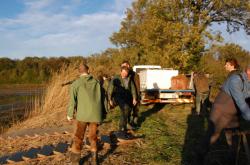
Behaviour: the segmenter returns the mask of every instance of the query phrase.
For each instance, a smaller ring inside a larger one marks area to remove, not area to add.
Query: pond
[[[8,127],[15,122],[22,119],[33,109],[34,105],[38,103],[40,104],[42,101],[42,96],[45,90],[45,86],[29,86],[25,85],[27,86],[16,86],[0,87],[0,127]]]

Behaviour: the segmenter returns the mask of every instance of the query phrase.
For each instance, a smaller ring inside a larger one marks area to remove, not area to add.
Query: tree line
[[[62,65],[68,65],[77,60],[85,60],[89,65],[92,73],[97,76],[101,74],[113,75],[118,72],[120,63],[124,60],[130,61],[132,65],[148,64],[155,65],[161,65],[162,67],[179,69],[181,73],[189,73],[192,71],[202,71],[212,74],[216,84],[221,84],[226,74],[223,68],[224,64],[226,58],[231,57],[236,58],[243,67],[249,62],[249,52],[235,44],[231,44],[221,45],[223,39],[219,32],[214,32],[209,29],[213,23],[223,23],[227,25],[227,32],[232,33],[243,28],[248,35],[250,31],[250,18],[248,15],[250,12],[250,1],[248,0],[186,0],[137,0],[132,3],[132,7],[127,9],[125,18],[121,23],[120,29],[111,35],[109,40],[118,48],[108,48],[103,52],[91,55],[87,57],[63,58],[32,58],[28,57],[23,60],[0,59],[0,77],[1,83],[37,83],[46,82],[50,77],[52,72],[57,72]],[[207,42],[220,43],[209,48],[206,47]]]
[[[63,57],[56,58],[56,57],[49,58],[43,57],[42,58],[36,57],[27,57],[22,60],[15,59],[15,60],[7,58],[0,58],[0,84],[35,84],[46,83],[54,72],[59,72],[61,67],[64,66],[69,66],[70,63],[83,59],[83,57],[71,57],[67,58]]]

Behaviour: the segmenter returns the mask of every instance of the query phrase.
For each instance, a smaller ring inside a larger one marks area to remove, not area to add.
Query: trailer
[[[138,65],[140,66],[135,66],[134,65],[133,70],[138,73],[140,81],[141,104],[156,103],[193,103],[194,101],[194,94],[195,92],[193,84],[193,74],[184,75],[180,74],[178,70],[175,70],[171,68],[161,68],[160,66],[146,65]]]

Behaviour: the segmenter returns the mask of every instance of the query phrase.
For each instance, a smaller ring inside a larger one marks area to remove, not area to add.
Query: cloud
[[[60,4],[60,10],[55,10],[49,7],[58,4],[59,0],[44,0],[42,1],[26,0],[24,2],[26,8],[24,12],[19,14],[16,18],[0,19],[0,56],[8,56],[12,58],[22,58],[26,56],[57,56],[82,55],[90,55],[90,54],[102,51],[109,47],[113,47],[109,41],[109,38],[113,32],[119,30],[121,20],[124,18],[124,14],[119,13],[127,6],[129,6],[129,2],[115,0],[115,5],[117,10],[111,9],[108,11],[100,11],[92,13],[75,15],[69,12],[76,8],[81,1],[77,0],[71,0],[70,3],[64,3]]]
[[[34,11],[38,10],[43,9],[46,7],[50,6],[54,1],[55,0],[45,0],[39,1],[29,0],[25,0],[24,3],[28,10],[30,11]]]

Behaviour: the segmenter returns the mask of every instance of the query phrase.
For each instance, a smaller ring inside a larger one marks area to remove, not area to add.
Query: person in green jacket
[[[98,81],[92,77],[89,73],[89,67],[85,64],[81,64],[79,67],[80,77],[74,81],[71,85],[70,94],[70,101],[67,114],[67,118],[70,122],[75,116],[76,120],[76,126],[74,133],[73,142],[71,148],[71,160],[73,164],[79,164],[80,158],[80,154],[85,133],[87,126],[89,131],[90,150],[92,155],[92,164],[98,164],[97,151],[97,131],[99,123],[103,120],[102,116],[103,114],[104,108],[102,96],[101,87]]]
[[[129,121],[130,125],[136,127],[138,126],[139,113],[140,93],[140,81],[138,73],[134,72],[130,65],[129,61],[126,61],[126,60],[122,62],[121,67],[126,66],[129,70],[129,76],[132,82],[134,83],[136,91],[137,97],[137,104],[132,107],[132,111],[131,118],[129,116]]]
[[[110,83],[109,89],[108,90],[108,94],[110,105],[113,106],[116,104],[119,106],[121,114],[119,127],[119,131],[123,131],[126,132],[127,130],[127,126],[131,111],[133,106],[136,105],[137,101],[137,96],[135,86],[133,82],[131,80],[129,76],[129,68],[128,68],[124,66],[120,68],[122,69],[121,70],[120,75],[114,76],[114,77]]]

